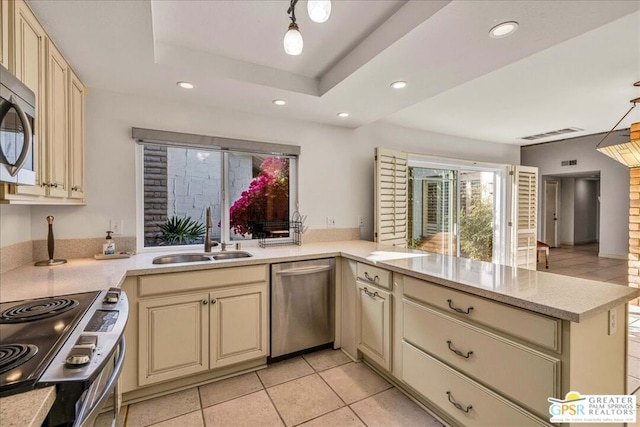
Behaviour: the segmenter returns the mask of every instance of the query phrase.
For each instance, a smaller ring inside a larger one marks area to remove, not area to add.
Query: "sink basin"
[[[191,262],[212,261],[213,257],[210,255],[199,253],[186,253],[184,254],[171,254],[167,255],[159,256],[153,259],[153,264],[167,264],[182,263]]]
[[[216,253],[212,255],[213,259],[218,260],[225,260],[232,259],[245,258],[252,257],[252,254],[242,251],[224,251],[226,252],[222,252]]]

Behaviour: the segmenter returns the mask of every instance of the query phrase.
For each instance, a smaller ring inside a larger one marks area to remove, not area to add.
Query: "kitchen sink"
[[[165,264],[184,263],[191,262],[212,261],[213,257],[210,255],[199,253],[186,253],[184,254],[171,254],[167,255],[159,256],[153,259],[153,264]]]
[[[232,259],[245,258],[252,257],[253,255],[247,252],[241,251],[224,251],[226,252],[221,252],[213,254],[212,255],[213,259],[218,260],[225,260]]]

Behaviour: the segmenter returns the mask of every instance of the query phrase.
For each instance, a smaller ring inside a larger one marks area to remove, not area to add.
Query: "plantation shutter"
[[[537,263],[536,259],[537,251],[537,219],[538,215],[537,208],[537,177],[538,171],[537,167],[517,166],[512,166],[510,172],[512,188],[511,194],[512,198],[511,202],[512,212],[509,224],[511,228],[511,265],[535,270]]]
[[[376,242],[402,247],[407,247],[407,223],[408,165],[408,155],[402,152],[385,149],[378,147],[375,151],[375,221],[374,237]]]

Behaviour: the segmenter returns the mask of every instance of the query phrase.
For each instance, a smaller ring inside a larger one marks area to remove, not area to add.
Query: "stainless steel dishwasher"
[[[271,265],[271,359],[334,342],[335,258],[275,264]]]

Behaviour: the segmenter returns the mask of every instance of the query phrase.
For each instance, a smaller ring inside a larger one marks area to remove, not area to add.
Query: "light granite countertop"
[[[25,393],[10,396],[0,399],[0,426],[5,427],[40,427],[42,423],[47,415],[55,400],[55,387],[54,386],[38,389]]]
[[[358,261],[377,265],[392,271],[460,290],[522,308],[573,322],[577,322],[639,296],[640,290],[619,285],[546,273],[460,258],[393,247],[366,241],[340,241],[268,248],[250,247],[243,248],[253,257],[240,259],[160,265],[151,264],[154,257],[168,252],[147,252],[134,255],[127,259],[107,260],[96,260],[92,258],[72,259],[66,264],[50,267],[23,266],[0,275],[0,302],[19,300],[106,289],[112,286],[120,286],[126,276],[138,276],[170,272],[181,272],[237,266],[286,262],[308,259],[341,256]],[[181,252],[197,252],[193,249]]]
[[[600,312],[624,303],[640,295],[640,289],[582,279],[447,256],[391,247],[367,241],[342,241],[269,248],[247,247],[243,249],[252,254],[251,258],[166,265],[152,265],[153,258],[168,252],[153,252],[136,254],[127,259],[110,260],[72,259],[66,264],[53,267],[23,266],[0,275],[0,302],[20,300],[104,289],[114,286],[120,286],[127,276],[137,276],[169,272],[180,272],[341,256],[354,260],[371,264],[399,273],[477,295],[525,309],[574,322],[579,322]],[[51,387],[0,399],[0,425],[5,426],[40,425],[33,408],[46,414],[56,394]],[[184,252],[203,252],[200,250],[185,250]]]

